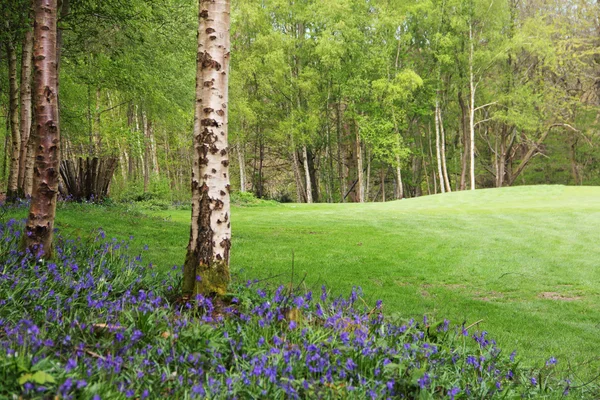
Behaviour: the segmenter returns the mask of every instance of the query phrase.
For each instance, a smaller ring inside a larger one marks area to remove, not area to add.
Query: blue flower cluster
[[[46,262],[18,249],[24,223],[12,220],[0,226],[0,397],[46,398],[141,399],[158,397],[234,399],[259,398],[351,398],[384,399],[430,397],[453,399],[528,396],[540,395],[561,397],[569,393],[571,382],[553,376],[556,359],[550,358],[544,367],[535,371],[521,368],[513,355],[505,356],[485,332],[470,332],[464,327],[451,327],[447,320],[435,325],[426,318],[421,321],[384,317],[381,301],[369,308],[356,287],[348,298],[332,298],[324,286],[316,297],[311,291],[301,293],[282,286],[273,290],[258,287],[256,282],[241,283],[225,299],[196,298],[185,303],[177,293],[181,276],[179,268],[163,273],[129,255],[127,242],[106,239],[103,232],[87,240],[68,240],[57,236],[54,261]]]

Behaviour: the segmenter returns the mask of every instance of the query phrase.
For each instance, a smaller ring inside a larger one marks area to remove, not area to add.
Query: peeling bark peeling
[[[34,82],[35,128],[31,137],[35,158],[33,172],[33,183],[31,204],[26,227],[25,244],[31,251],[41,250],[45,258],[51,257],[52,251],[53,228],[58,190],[60,147],[60,139],[58,121],[58,105],[57,96],[58,85],[56,48],[57,40],[57,0],[34,0],[34,7]]]
[[[186,297],[198,294],[209,295],[225,295],[230,278],[229,267],[229,253],[231,245],[230,213],[230,188],[228,176],[229,157],[227,138],[227,110],[230,37],[230,0],[199,0],[199,15],[196,96],[193,143],[194,147],[194,156],[192,171],[192,214],[189,245],[184,266],[183,293]]]

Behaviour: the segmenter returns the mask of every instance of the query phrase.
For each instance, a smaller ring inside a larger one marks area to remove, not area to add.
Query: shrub
[[[594,386],[579,386],[556,376],[554,358],[537,370],[525,368],[514,356],[503,353],[485,332],[471,332],[463,326],[453,327],[446,321],[436,324],[426,318],[418,321],[383,315],[381,301],[369,308],[362,302],[360,289],[354,289],[348,298],[332,298],[324,287],[319,294],[295,292],[279,286],[276,290],[262,288],[255,282],[233,285],[232,292],[226,299],[216,301],[200,296],[192,302],[183,301],[176,293],[182,275],[177,267],[165,274],[157,273],[153,266],[143,264],[140,257],[128,256],[128,242],[106,239],[100,230],[96,238],[85,241],[56,237],[56,260],[46,263],[17,249],[23,230],[23,222],[11,220],[0,227],[0,397],[105,399],[165,397],[170,398],[424,398],[561,397],[571,390],[574,398],[593,397]]]
[[[278,203],[273,200],[269,200],[259,199],[251,192],[242,192],[236,191],[231,193],[231,203],[238,206],[244,206],[249,207],[254,206],[269,205],[273,205]]]

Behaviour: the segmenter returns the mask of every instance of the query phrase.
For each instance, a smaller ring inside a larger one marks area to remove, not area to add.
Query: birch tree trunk
[[[52,254],[53,229],[58,189],[60,154],[60,133],[58,123],[58,95],[57,88],[58,84],[57,65],[57,0],[34,0],[34,52],[35,128],[32,139],[34,144],[35,154],[32,195],[31,203],[24,238],[25,244],[34,254],[41,252],[45,258],[50,258]]]
[[[143,163],[143,180],[144,194],[148,190],[150,170],[150,144],[148,139],[149,137],[149,122],[146,113],[142,110],[142,123],[143,135],[144,143],[142,153]]]
[[[382,197],[382,202],[386,202],[385,187],[385,177],[387,170],[385,166],[381,168],[380,177],[380,181]]]
[[[474,49],[472,25],[470,22],[469,29],[470,50],[469,53],[469,77],[470,93],[469,114],[470,146],[469,150],[470,158],[470,189],[475,191],[475,124],[474,120],[475,114],[475,94],[476,86],[474,81],[473,64]]]
[[[160,178],[160,167],[158,161],[157,150],[157,146],[155,138],[154,129],[154,125],[149,121],[148,132],[148,136],[152,166],[152,173],[157,177],[155,178]]]
[[[128,158],[128,154],[126,149],[126,145],[122,145],[121,143],[118,144],[119,154],[119,164],[123,180],[126,180],[127,176],[127,172]]]
[[[441,152],[442,169],[443,177],[445,188],[447,192],[451,192],[451,186],[449,180],[447,169],[446,161],[445,140],[445,133],[443,120],[441,111],[441,107],[439,107],[439,103],[436,102],[438,115],[439,124],[440,130]]]
[[[240,192],[246,192],[246,181],[245,162],[244,147],[240,140],[237,146],[238,160],[240,172]]]
[[[434,162],[431,137],[431,128],[430,123],[428,123],[427,132],[429,149],[430,163],[433,166]],[[431,169],[433,181],[434,194],[437,194],[437,180],[434,166]]]
[[[458,96],[458,100],[461,110],[461,124],[460,124],[462,133],[461,164],[461,172],[460,177],[459,190],[466,190],[466,176],[468,164],[468,159],[469,137],[467,125],[468,112],[467,109],[468,108],[465,104],[463,96],[461,91],[459,89]]]
[[[370,185],[371,165],[371,155],[370,157],[368,146],[365,145],[365,155],[367,162],[366,178],[365,189],[365,201],[368,202],[369,200]]]
[[[400,161],[400,157],[396,155],[396,174],[397,178],[396,193],[396,199],[399,200],[404,198],[404,191],[402,178]]]
[[[438,110],[439,106],[437,99],[436,100],[436,104],[435,119],[434,117],[435,122],[436,144],[436,154],[437,158],[438,174],[440,186],[441,193],[445,193],[445,186],[442,169],[441,154],[440,136],[439,117],[437,110]]]
[[[310,175],[310,171],[308,163],[308,158],[307,149],[306,145],[303,145],[302,152],[303,150],[303,162],[305,175],[306,189],[305,191],[306,195],[306,202],[309,203],[313,203],[312,189],[312,185]]]
[[[336,113],[336,118],[337,142],[338,173],[340,193],[340,202],[346,202],[345,198],[347,190],[346,179],[346,172],[345,174],[346,167],[343,161],[345,157],[342,140],[343,139],[341,113],[342,115],[341,104],[341,99],[339,99],[337,104]]]
[[[194,148],[192,168],[192,212],[190,238],[184,266],[183,287],[183,296],[225,294],[230,280],[229,263],[229,256],[231,244],[229,164],[227,134],[228,79],[230,54],[230,0],[199,0],[199,16],[195,115],[194,122]]]
[[[362,203],[365,201],[364,196],[364,180],[363,165],[362,148],[361,144],[359,130],[356,126],[356,133],[355,140],[356,150],[357,172],[357,192],[358,196],[357,198],[358,202]]]
[[[9,73],[9,114],[11,137],[11,145],[9,177],[8,181],[7,196],[8,199],[15,199],[18,195],[19,155],[20,157],[21,141],[19,123],[19,89],[17,77],[17,57],[14,43],[9,40],[6,45],[8,67]]]
[[[291,142],[293,163],[294,173],[296,183],[297,201],[301,203],[306,201],[306,191],[304,190],[304,186],[302,182],[301,172],[299,163],[298,154],[295,147],[293,136],[290,133],[290,138]]]
[[[30,126],[30,133],[28,143],[28,147],[27,151],[24,171],[23,192],[26,197],[31,197],[33,188],[33,175],[35,160],[35,149],[32,137],[35,133],[36,125],[32,123]]]
[[[21,137],[19,162],[18,185],[18,189],[21,195],[25,195],[25,173],[29,140],[31,130],[32,106],[32,94],[31,90],[32,70],[33,34],[32,29],[28,29],[25,34],[23,45],[21,67],[21,75],[20,100],[21,104],[20,117],[20,125]]]

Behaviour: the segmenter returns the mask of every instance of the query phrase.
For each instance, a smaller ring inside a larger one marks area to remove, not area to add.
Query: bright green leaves
[[[46,372],[42,371],[38,371],[32,374],[28,373],[23,375],[19,378],[18,382],[21,386],[28,382],[34,383],[38,385],[42,385],[50,383],[56,383],[54,377]]]

